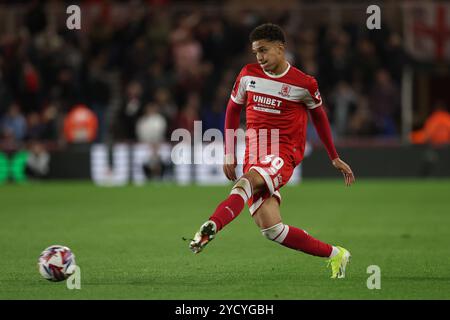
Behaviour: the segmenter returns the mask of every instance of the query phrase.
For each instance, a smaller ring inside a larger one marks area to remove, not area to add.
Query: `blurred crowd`
[[[121,3],[117,9],[114,2],[82,1],[82,30],[67,30],[64,4],[56,2],[33,1],[21,7],[22,17],[15,33],[0,33],[0,132],[2,143],[18,144],[29,141],[42,141],[63,144],[69,142],[85,142],[138,141],[155,144],[170,140],[170,132],[176,128],[193,129],[194,120],[202,120],[203,129],[216,128],[223,130],[226,104],[234,81],[242,66],[255,60],[251,52],[247,34],[258,24],[269,21],[279,24],[286,30],[288,45],[287,55],[291,63],[317,78],[336,138],[349,137],[398,137],[400,133],[400,82],[403,63],[407,60],[403,51],[401,35],[385,27],[381,31],[373,32],[351,23],[310,27],[304,25],[296,12],[288,11],[258,13],[246,10],[232,14],[219,10],[187,10],[165,5],[165,1],[137,1]],[[60,18],[55,18],[55,9],[63,9]],[[81,134],[76,127],[80,120],[83,124]]]

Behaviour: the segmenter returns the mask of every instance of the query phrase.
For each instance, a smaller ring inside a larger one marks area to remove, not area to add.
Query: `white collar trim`
[[[267,72],[261,67],[261,68],[266,75],[272,78],[278,78],[282,77],[287,74],[290,69],[291,66],[289,62],[286,61],[288,65],[288,66],[284,72],[280,74],[276,75],[271,74]]]

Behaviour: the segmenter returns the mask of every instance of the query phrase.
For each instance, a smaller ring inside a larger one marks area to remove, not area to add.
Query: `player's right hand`
[[[223,171],[228,180],[234,181],[237,179],[236,174],[236,170],[237,163],[235,158],[234,155],[230,154],[226,154],[224,157]]]

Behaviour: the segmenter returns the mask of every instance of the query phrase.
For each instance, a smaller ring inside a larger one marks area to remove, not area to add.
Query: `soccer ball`
[[[38,268],[41,275],[46,279],[50,281],[62,281],[66,279],[74,272],[76,264],[75,263],[75,257],[71,250],[67,247],[59,245],[52,245],[44,250],[39,257],[38,262]]]

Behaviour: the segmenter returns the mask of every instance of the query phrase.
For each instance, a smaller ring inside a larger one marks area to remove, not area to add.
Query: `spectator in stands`
[[[159,179],[163,177],[166,167],[161,158],[158,151],[165,140],[167,125],[166,119],[164,117],[159,111],[159,107],[155,102],[150,102],[145,107],[144,113],[137,122],[136,129],[136,134],[139,142],[148,144],[151,149],[151,156],[144,164],[143,169],[149,179],[155,178]]]
[[[358,41],[357,45],[357,49],[355,57],[353,61],[353,66],[357,66],[354,70],[354,77],[356,81],[360,82],[362,86],[361,89],[364,94],[368,93],[373,82],[375,74],[380,67],[381,63],[379,57],[378,57],[376,48],[373,42],[366,38],[363,38]]]
[[[450,144],[450,114],[447,110],[446,105],[440,100],[435,106],[434,110],[429,116],[426,120],[422,129],[414,131],[411,135],[411,139],[412,143],[419,144],[423,144],[427,143],[435,146],[439,146],[447,144]]]
[[[199,21],[199,16],[194,14],[181,18],[180,20],[178,28],[173,31],[171,35],[171,41],[174,64],[179,77],[182,77],[186,74],[190,74],[200,67],[203,51],[201,44],[195,39],[192,33],[195,26]]]
[[[229,89],[224,86],[220,86],[217,91],[216,97],[214,99],[211,105],[206,108],[202,113],[202,121],[203,121],[202,125],[203,131],[214,128],[221,130],[223,134],[224,132],[225,116],[226,106],[229,95]]]
[[[30,145],[25,169],[27,176],[36,179],[42,179],[47,177],[49,173],[50,167],[50,155],[45,149],[42,143],[37,141],[33,141]]]
[[[89,99],[89,104],[96,115],[99,122],[99,131],[97,137],[97,141],[103,141],[105,137],[107,125],[106,122],[106,111],[108,107],[111,94],[108,79],[108,74],[106,70],[107,55],[103,50],[101,53],[94,57],[89,66],[89,72],[87,84],[87,87]]]
[[[144,76],[144,82],[149,91],[155,95],[157,90],[161,88],[166,88],[164,89],[170,90],[174,86],[175,80],[171,70],[164,70],[164,60],[160,59],[152,63],[148,66],[146,74]]]
[[[319,48],[314,58],[318,60],[319,66],[319,73],[321,86],[321,90],[325,93],[328,91],[332,91],[334,86],[343,81],[350,83],[353,69],[353,58],[352,51],[350,47],[350,36],[345,31],[340,28],[329,28],[325,39],[321,42],[319,42]]]
[[[434,110],[425,121],[423,128],[422,128],[411,133],[410,138],[412,143],[417,144],[425,144],[426,146],[421,157],[420,170],[421,175],[426,176],[432,175],[440,161],[442,154],[437,151],[444,147],[444,148],[450,144],[450,114],[447,109],[447,107],[442,101],[438,101],[434,108]]]
[[[159,110],[161,113],[166,119],[167,120],[171,122],[173,121],[176,115],[177,111],[177,107],[170,92],[167,88],[162,87],[158,87],[160,88],[157,88],[154,94],[154,99],[155,103],[157,103],[159,107]]]
[[[1,119],[0,124],[0,132],[3,137],[7,140],[14,142],[18,142],[23,141],[26,135],[27,129],[26,120],[24,116],[21,112],[19,105],[16,103],[12,103],[9,108],[5,116]]]
[[[93,111],[89,109],[86,105],[80,104],[74,106],[71,111],[67,114],[64,120],[64,136],[67,142],[72,143],[92,143],[95,139],[97,135],[98,125],[98,121],[96,116]]]
[[[379,134],[383,136],[395,136],[398,132],[397,126],[400,109],[400,90],[393,81],[389,73],[384,69],[379,69],[376,73],[376,77],[375,82],[370,91],[369,99],[370,103],[370,107],[375,125]]]
[[[335,133],[339,136],[343,136],[349,133],[349,128],[348,128],[350,119],[355,112],[358,100],[357,94],[351,86],[345,81],[340,81],[333,92],[330,97],[334,107],[334,115],[333,120]]]
[[[41,120],[39,113],[35,112],[32,112],[28,114],[27,119],[27,128],[28,126],[27,132],[26,139],[33,140],[38,140],[42,139],[44,131],[44,126]]]
[[[124,100],[121,105],[121,109],[118,117],[116,120],[119,125],[122,132],[120,138],[128,140],[136,140],[136,123],[138,119],[141,115],[143,110],[143,89],[142,85],[139,81],[133,80],[127,85],[126,90],[126,94]]]
[[[298,60],[299,66],[305,72],[312,75],[317,75],[319,70],[318,62],[316,58],[318,53],[317,42],[317,31],[311,27],[300,32],[298,37],[301,44],[297,46],[297,55],[296,60]]]
[[[200,120],[199,114],[200,102],[199,95],[193,92],[188,98],[186,104],[178,114],[175,120],[174,124],[175,128],[183,128],[188,130],[192,135],[194,132],[194,121]]]
[[[178,26],[172,33],[170,37],[171,39],[172,57],[174,67],[176,86],[178,94],[185,96],[193,91],[197,92],[201,91],[206,77],[212,72],[210,63],[202,60],[203,56],[203,48],[198,40],[197,41],[193,33],[195,27],[199,22],[200,16],[196,14],[192,14],[181,18]]]
[[[39,110],[41,102],[40,100],[41,94],[41,88],[40,77],[39,73],[37,69],[31,62],[28,61],[24,63],[21,78],[21,88],[20,92],[22,105],[24,108],[24,112],[28,113]]]
[[[47,105],[44,109],[41,116],[43,129],[41,138],[45,141],[55,141],[59,138],[58,132],[59,120],[60,116],[58,103],[55,101]]]
[[[6,112],[6,108],[10,105],[11,95],[3,74],[3,68],[4,60],[0,53],[0,120]]]
[[[404,51],[402,39],[400,35],[396,33],[392,33],[390,36],[384,49],[385,59],[384,63],[387,68],[392,76],[393,80],[398,84],[400,84],[402,75],[403,67],[408,58]]]
[[[376,131],[372,120],[371,113],[369,107],[369,103],[367,98],[364,94],[358,97],[358,101],[356,105],[356,110],[351,116],[348,125],[348,131],[350,135],[355,136],[369,136],[373,135]]]
[[[55,98],[57,98],[61,101],[61,105],[63,112],[67,112],[75,103],[79,102],[80,97],[82,96],[80,91],[81,87],[84,83],[82,83],[75,76],[75,72],[71,67],[67,66],[63,66],[57,73],[57,78],[54,87],[52,88]]]
[[[163,115],[160,114],[159,110],[159,106],[153,102],[149,102],[145,107],[145,113],[138,119],[136,127],[136,135],[139,142],[147,143],[153,145],[158,145],[164,142],[166,134],[167,126],[167,122]]]

